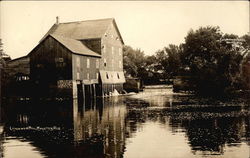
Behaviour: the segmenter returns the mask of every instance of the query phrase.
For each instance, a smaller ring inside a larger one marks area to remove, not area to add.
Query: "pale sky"
[[[115,18],[119,29],[126,45],[130,45],[134,48],[139,48],[144,51],[146,55],[150,55],[170,44],[179,44],[184,42],[184,38],[191,28],[195,30],[201,26],[211,25],[220,27],[223,33],[232,33],[241,36],[249,32],[249,1],[159,1],[94,1],[90,2],[84,1],[76,1],[72,2],[66,1],[44,1],[40,2],[10,1],[0,1],[1,24],[0,31],[0,36],[4,44],[4,51],[13,58],[19,57],[28,54],[38,43],[43,36],[56,21],[56,16],[60,16],[60,22],[80,21],[84,20],[108,18]]]

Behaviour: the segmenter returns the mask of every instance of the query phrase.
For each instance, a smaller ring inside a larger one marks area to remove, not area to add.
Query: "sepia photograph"
[[[215,1],[209,0],[181,1],[140,1],[14,1],[2,0],[0,4],[0,158],[250,158],[250,4],[248,0]]]

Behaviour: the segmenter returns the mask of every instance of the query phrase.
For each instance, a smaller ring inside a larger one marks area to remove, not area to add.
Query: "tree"
[[[150,84],[155,83],[160,81],[158,80],[164,77],[160,76],[163,74],[159,72],[157,59],[156,59],[155,55],[147,56],[145,56],[143,51],[139,49],[133,49],[133,48],[129,46],[125,46],[124,49],[124,56],[123,56],[125,75],[128,77],[134,77],[139,78],[143,80],[145,84]]]
[[[157,69],[159,70],[163,70],[165,75],[164,74],[165,78],[172,78],[175,76],[179,75],[182,68],[182,66],[180,58],[182,51],[182,45],[179,46],[171,44],[167,47],[163,48],[163,49],[156,52],[156,58],[158,62],[159,60],[159,65],[157,65]]]
[[[244,57],[242,63],[241,62],[242,68],[242,72],[241,76],[242,82],[242,87],[249,90],[250,88],[250,34],[247,34],[241,37],[242,40],[243,38],[243,44],[242,44],[244,49],[243,56]]]
[[[207,27],[202,27],[195,31],[191,30],[186,37],[183,46],[183,53],[181,57],[182,62],[190,71],[189,75],[192,77],[192,81],[189,83],[194,85],[197,93],[204,94],[210,94],[223,93],[237,84],[240,71],[240,67],[239,64],[242,59],[242,55],[237,51],[229,47],[224,43],[222,39],[229,38],[237,38],[237,35],[229,35],[227,34],[223,36],[222,32],[220,31],[219,27],[213,27],[209,26]]]
[[[240,38],[244,40],[243,43],[243,47],[246,49],[250,50],[250,33],[245,35],[244,35]]]
[[[6,88],[8,75],[5,71],[5,69],[7,65],[7,61],[11,60],[10,56],[4,53],[2,40],[0,38],[0,104],[1,106],[2,99],[4,92],[6,95]]]
[[[3,47],[2,39],[0,39],[0,55],[2,58],[3,50],[2,45]]]
[[[140,77],[140,75],[139,75],[144,68],[145,64],[145,59],[144,52],[139,49],[133,49],[133,48],[129,46],[125,46],[124,49],[123,58],[124,68],[126,76],[136,77]]]

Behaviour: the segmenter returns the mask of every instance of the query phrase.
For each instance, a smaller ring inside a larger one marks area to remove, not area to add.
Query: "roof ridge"
[[[114,20],[114,18],[105,18],[101,19],[92,19],[79,21],[75,21],[69,22],[59,23],[60,26],[60,24],[64,24],[77,23],[85,22],[92,21],[101,21],[110,20]]]
[[[67,39],[78,41],[80,40],[76,39],[75,39],[67,37],[61,35],[50,33],[51,34],[47,34],[53,37],[57,37]]]

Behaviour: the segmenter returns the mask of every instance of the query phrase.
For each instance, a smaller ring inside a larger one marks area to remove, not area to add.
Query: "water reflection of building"
[[[37,107],[33,107],[35,103],[16,106],[17,110],[13,108],[6,121],[4,133],[16,139],[23,138],[34,146],[43,156],[50,157],[59,157],[63,158],[74,157],[122,157],[125,147],[125,124],[126,106],[124,106],[122,99],[117,98],[101,99],[93,100],[89,102],[79,103],[76,99],[73,105],[69,102],[65,103],[61,102],[61,103],[50,102],[44,103],[36,103]],[[5,143],[0,140],[0,152],[4,154],[1,143]]]
[[[141,136],[148,123],[152,125],[158,124],[155,129],[164,129],[160,132],[167,133],[171,139],[173,135],[182,135],[181,144],[188,146],[188,154],[191,150],[195,154],[210,155],[212,154],[221,155],[227,152],[227,146],[240,147],[244,142],[249,143],[250,127],[248,112],[244,114],[249,108],[242,111],[242,107],[197,107],[186,105],[180,103],[177,105],[176,99],[173,95],[173,105],[170,112],[170,108],[148,108],[150,103],[140,100],[117,97],[101,99],[83,102],[75,100],[73,106],[71,101],[65,104],[59,103],[33,104],[29,106],[19,104],[19,109],[11,111],[12,116],[7,118],[13,118],[14,121],[6,121],[5,133],[14,138],[22,137],[29,141],[44,157],[58,157],[62,158],[75,157],[121,157],[126,156],[125,147],[130,152],[129,144],[139,144],[132,142],[130,138]],[[154,140],[158,133],[154,131],[156,134],[150,134],[146,139]],[[21,130],[12,130],[20,127],[25,127]],[[159,99],[160,106],[163,99]],[[152,152],[157,152],[157,150],[152,149]],[[143,152],[134,150],[131,152]],[[213,117],[205,118],[206,115]],[[127,143],[125,144],[125,139],[127,139]],[[9,127],[13,127],[11,131]],[[18,113],[14,115],[15,111]],[[9,149],[5,149],[4,152]]]
[[[123,153],[125,146],[125,120],[124,120],[126,113],[126,108],[123,104],[121,100],[113,98],[111,99],[102,100],[97,100],[96,105],[92,104],[94,102],[90,102],[90,105],[83,104],[82,110],[79,110],[79,106],[75,100],[74,104],[74,135],[75,141],[90,140],[96,141],[98,139],[102,139],[103,147],[103,154],[108,157],[121,157]]]

